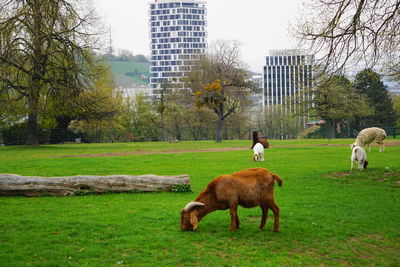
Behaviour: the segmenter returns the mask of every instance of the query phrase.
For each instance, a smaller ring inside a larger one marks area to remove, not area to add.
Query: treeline
[[[117,53],[106,53],[101,56],[104,60],[111,61],[131,61],[141,63],[149,63],[148,58],[143,55],[139,54],[137,55],[133,55],[133,53],[131,51],[123,49],[119,49]]]

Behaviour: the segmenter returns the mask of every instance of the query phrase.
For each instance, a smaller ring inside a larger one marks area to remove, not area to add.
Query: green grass
[[[228,141],[218,144],[211,141],[171,143],[145,143],[54,145],[35,147],[0,147],[0,173],[13,173],[25,175],[57,176],[83,174],[142,174],[151,173],[163,175],[190,174],[193,193],[149,193],[93,195],[69,197],[0,197],[0,265],[5,266],[31,265],[36,266],[100,266],[152,266],[156,265],[169,266],[324,266],[369,265],[399,266],[400,240],[400,146],[387,147],[384,153],[379,153],[376,147],[367,152],[370,164],[366,171],[350,173],[350,150],[348,146],[330,146],[326,145],[350,144],[352,140],[271,140],[271,149],[266,150],[265,162],[251,162],[251,149],[225,152],[201,152],[133,155],[106,157],[58,157],[69,155],[142,151],[172,151],[230,147],[249,148],[250,141]],[[197,232],[183,232],[179,231],[180,211],[186,203],[194,199],[207,184],[218,175],[256,166],[265,167],[283,178],[283,187],[275,187],[276,202],[281,211],[281,226],[279,234],[272,232],[273,221],[271,211],[265,230],[258,230],[261,213],[259,208],[248,209],[238,208],[241,230],[229,232],[230,217],[228,211],[217,211],[206,216],[200,223]]]
[[[120,75],[125,76],[126,79],[130,79],[136,83],[139,84],[143,85],[147,85],[149,83],[148,82],[141,80],[140,75],[143,74],[149,77],[149,63],[142,63],[131,61],[109,61],[108,63],[111,67],[112,74],[113,72],[116,76]],[[128,73],[135,73],[138,75],[129,76],[125,74]]]

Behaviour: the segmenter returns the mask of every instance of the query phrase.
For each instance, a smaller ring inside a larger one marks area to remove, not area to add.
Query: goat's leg
[[[358,160],[357,164],[358,162],[358,168],[361,172],[364,168],[364,161],[360,160]]]
[[[351,171],[353,171],[354,167],[354,162],[355,161],[351,160]]]
[[[273,210],[274,216],[274,232],[279,232],[279,209],[278,207],[273,200],[269,200],[268,203],[268,207]]]
[[[377,144],[381,145],[380,146],[380,148],[379,152],[383,152],[385,148],[383,141]]]
[[[238,229],[240,224],[239,219],[237,213],[237,208],[238,204],[236,203],[234,203],[230,205],[230,210],[231,222],[230,231],[235,231],[233,230]]]
[[[260,205],[260,206],[262,210],[262,217],[261,222],[259,228],[262,229],[264,228],[267,218],[268,210],[268,206],[264,204]]]

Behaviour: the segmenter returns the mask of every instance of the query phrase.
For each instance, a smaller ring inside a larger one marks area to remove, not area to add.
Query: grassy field
[[[147,85],[149,81],[144,81],[139,77],[143,74],[149,77],[149,63],[143,63],[131,61],[110,61],[107,63],[111,66],[111,71],[116,77],[119,82],[124,82],[123,86],[129,86],[133,84],[127,82],[130,80],[134,83],[141,85]],[[119,76],[124,76],[126,80],[120,80]],[[127,75],[127,73],[129,73],[132,75]]]
[[[270,149],[266,150],[266,162],[251,162],[250,141],[227,141],[218,144],[211,141],[170,143],[141,143],[54,145],[35,147],[0,147],[0,173],[12,173],[24,175],[59,176],[82,174],[145,174],[152,173],[162,175],[189,174],[192,184],[193,193],[150,193],[94,195],[67,197],[0,197],[0,266],[7,266],[157,266],[338,266],[359,265],[400,266],[400,146],[390,146],[381,154],[375,146],[367,153],[370,164],[366,171],[349,173],[351,149],[347,146],[352,140],[337,139],[333,140],[272,140]],[[218,175],[251,167],[263,167],[281,176],[283,183],[282,187],[275,186],[275,200],[281,211],[281,225],[279,234],[272,232],[273,218],[271,213],[264,230],[258,230],[262,209],[256,208],[250,209],[238,208],[241,230],[229,232],[230,217],[228,211],[217,211],[205,217],[200,223],[197,232],[183,232],[179,231],[180,211],[186,203],[194,199],[205,186]],[[236,148],[239,150],[212,152],[198,149]],[[102,157],[69,157],[65,156],[102,154]],[[127,154],[134,152],[139,153],[151,151],[155,154]]]

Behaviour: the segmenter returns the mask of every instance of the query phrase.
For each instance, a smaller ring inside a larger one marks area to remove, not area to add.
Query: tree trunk
[[[28,118],[27,128],[26,135],[26,145],[39,145],[37,130],[37,124],[38,122],[37,117],[37,113],[29,113]]]
[[[93,193],[98,193],[117,192],[115,193],[138,191],[142,192],[159,191],[171,191],[174,186],[179,185],[190,185],[190,179],[188,175],[166,176],[159,176],[151,174],[135,176],[127,175],[94,176],[84,175],[60,177],[41,177],[23,176],[12,174],[0,174],[0,196],[42,196],[46,195],[55,196],[66,196]]]
[[[216,142],[222,142],[222,131],[224,123],[224,119],[222,119],[218,118],[216,126],[216,130],[215,139]]]
[[[327,119],[326,122],[326,138],[330,139],[332,138],[336,138],[336,124],[334,120],[332,119]]]

